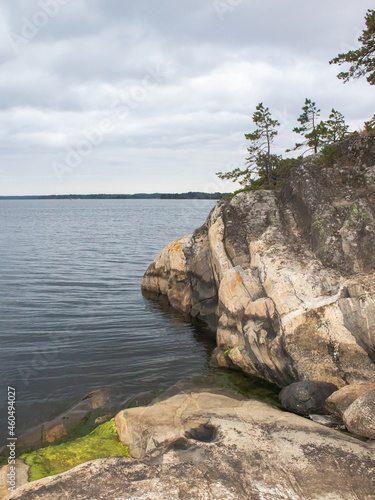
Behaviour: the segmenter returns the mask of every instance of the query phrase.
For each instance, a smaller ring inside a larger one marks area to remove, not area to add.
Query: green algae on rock
[[[55,446],[50,446],[28,453],[24,453],[21,457],[30,467],[30,481],[35,481],[42,478],[64,472],[73,468],[82,463],[101,458],[105,458],[129,456],[128,448],[119,442],[115,425],[114,419],[99,426],[87,436]]]

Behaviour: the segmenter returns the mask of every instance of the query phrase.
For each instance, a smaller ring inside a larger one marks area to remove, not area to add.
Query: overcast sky
[[[375,89],[363,79],[344,84],[335,77],[340,68],[327,62],[339,53],[360,46],[357,40],[363,29],[365,13],[372,6],[365,0],[265,0],[256,2],[252,0],[141,0],[137,2],[114,0],[3,0],[0,4],[0,109],[0,195],[88,193],[184,192],[189,190],[210,191],[232,191],[235,185],[218,179],[214,173],[244,166],[247,146],[244,134],[253,131],[252,115],[257,104],[262,101],[282,124],[275,142],[275,152],[282,153],[299,139],[292,131],[306,97],[311,98],[321,109],[321,118],[326,119],[332,107],[342,112],[353,131],[375,114]]]

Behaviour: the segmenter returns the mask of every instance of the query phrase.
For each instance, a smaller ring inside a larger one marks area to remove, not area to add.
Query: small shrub
[[[331,144],[324,146],[321,151],[322,157],[324,164],[329,166],[333,166],[337,149],[337,146],[334,144]]]

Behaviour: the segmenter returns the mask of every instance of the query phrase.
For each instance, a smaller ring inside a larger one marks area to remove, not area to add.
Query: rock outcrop
[[[86,463],[68,472],[23,486],[8,498],[14,500],[59,500],[75,498],[83,500],[99,499],[114,500],[137,499],[168,500],[215,499],[261,500],[270,499],[302,500],[315,498],[357,500],[369,500],[374,498],[375,480],[373,473],[375,466],[374,449],[371,444],[362,442],[293,414],[286,413],[259,401],[249,400],[228,391],[218,391],[207,388],[185,385],[169,390],[169,397],[149,406],[125,410],[115,417],[120,437],[142,461],[125,458],[114,458]]]
[[[167,246],[149,267],[142,282],[143,291],[167,295],[171,305],[207,323],[217,331],[217,347],[215,357],[220,366],[233,368],[262,377],[283,387],[298,380],[327,381],[340,387],[347,384],[375,380],[375,188],[375,137],[354,137],[338,145],[335,166],[324,166],[324,158],[315,156],[305,160],[287,180],[281,192],[267,191],[242,192],[228,201],[220,201],[210,214],[205,224],[191,235],[185,236]]]

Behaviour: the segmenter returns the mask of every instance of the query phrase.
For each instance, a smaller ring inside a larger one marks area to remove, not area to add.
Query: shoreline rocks
[[[295,500],[318,498],[372,499],[375,486],[373,471],[375,467],[374,448],[365,443],[296,415],[285,413],[267,404],[239,396],[228,390],[221,390],[185,383],[174,386],[150,406],[123,410],[116,417],[120,439],[131,448],[133,455],[143,459],[114,458],[89,462],[67,472],[23,486],[10,496],[8,500],[40,500],[78,498],[85,500],[102,497],[107,500],[144,498],[182,500],[215,498],[219,499],[259,500],[267,498],[280,498]]]

